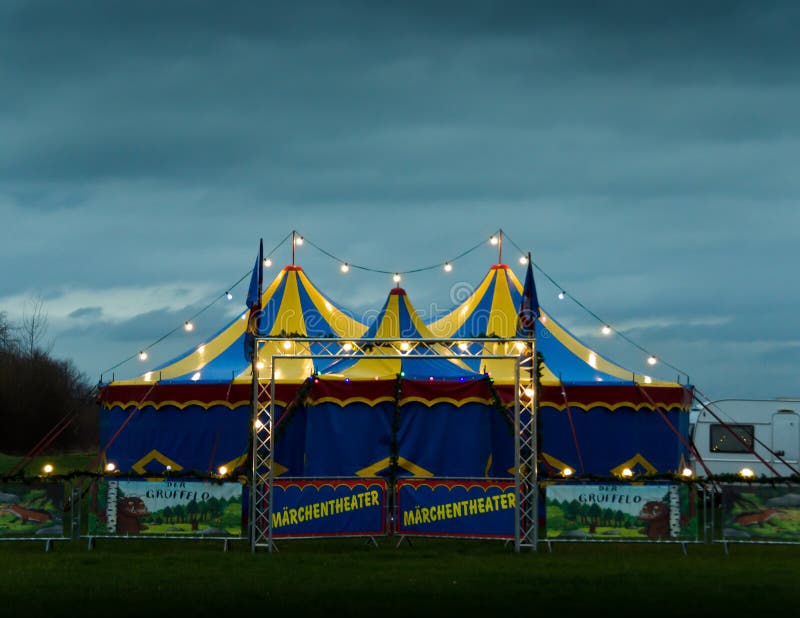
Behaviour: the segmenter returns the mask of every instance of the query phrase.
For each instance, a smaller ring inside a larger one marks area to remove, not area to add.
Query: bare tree
[[[23,312],[22,323],[20,327],[21,336],[20,337],[22,350],[28,357],[32,358],[38,353],[43,353],[48,354],[50,349],[44,350],[41,346],[42,341],[46,333],[48,325],[48,319],[44,307],[44,302],[40,297],[27,302]]]
[[[17,341],[14,335],[14,326],[8,321],[6,312],[4,312],[0,312],[0,351],[11,352],[17,350]]]

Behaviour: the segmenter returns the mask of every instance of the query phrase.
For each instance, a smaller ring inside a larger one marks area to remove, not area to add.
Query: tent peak
[[[507,264],[502,264],[498,263],[500,264],[495,264],[491,266],[490,270],[509,270],[510,268],[511,267]]]
[[[403,288],[399,287],[394,287],[396,288],[392,288],[390,292],[390,296],[392,295],[407,296],[406,292]]]
[[[282,268],[283,271],[295,271],[302,272],[303,270],[301,266],[295,265],[288,265]]]

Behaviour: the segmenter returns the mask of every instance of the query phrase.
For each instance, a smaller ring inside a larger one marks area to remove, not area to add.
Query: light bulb
[[[558,294],[558,298],[559,300],[563,300],[565,298],[566,294],[564,291],[560,291]]]
[[[54,468],[52,464],[47,463],[43,466],[42,470],[45,474],[49,474],[53,472]]]
[[[451,272],[453,268],[451,264],[448,262],[446,262],[443,267],[445,272]]]
[[[492,235],[489,240],[490,244],[493,245],[497,245],[498,243],[498,238],[494,235]]]
[[[647,360],[647,363],[652,366],[653,364],[654,366],[657,362],[657,358],[654,355],[650,355]]]
[[[146,351],[140,351],[138,357],[139,355],[139,360],[143,361],[147,359],[148,357],[148,355]]]
[[[345,262],[346,263],[341,264],[340,269],[342,273],[347,273],[350,269],[350,268],[349,264]]]
[[[106,472],[114,472],[116,469],[116,465],[112,462],[108,462],[105,467]]]
[[[289,341],[284,341],[282,345],[285,350],[289,350],[291,347],[291,342]]]
[[[345,342],[342,347],[345,352],[349,352],[352,351],[353,347],[353,344],[349,342]]]
[[[400,346],[401,350],[406,351],[410,350],[409,349],[409,343],[404,341],[400,343]]]
[[[190,379],[192,380],[190,381],[199,381],[201,377],[201,372],[198,371],[193,374]]]
[[[259,360],[256,364],[256,368],[261,371],[264,367],[264,365],[263,361]]]
[[[754,473],[752,469],[745,467],[746,468],[742,468],[739,472],[739,475],[744,478],[750,478],[754,477]]]
[[[398,284],[401,280],[401,275],[398,273],[394,273],[393,277],[393,281]]]
[[[229,291],[226,292],[226,297],[228,300],[232,300],[233,296],[231,292]]]
[[[185,321],[184,325],[184,329],[188,332],[192,331],[194,327],[193,323],[190,321]]]
[[[687,467],[682,470],[682,476],[686,478],[691,478],[693,475],[693,471],[689,468]]]
[[[611,332],[611,327],[608,325],[603,325],[601,331],[603,335],[609,335]]]
[[[469,347],[468,343],[464,342],[459,342],[457,348],[462,351],[466,351],[470,348]]]
[[[520,264],[525,265],[527,265],[528,261],[528,260],[526,256],[521,256],[519,259]]]
[[[298,247],[299,246],[303,244],[304,240],[302,236],[298,236],[297,238],[296,236],[295,243]]]
[[[263,265],[268,268],[272,266],[272,260],[269,258],[265,258],[263,261]]]
[[[624,468],[621,473],[623,477],[629,478],[633,476],[633,471],[629,468]]]
[[[563,468],[561,472],[561,473],[564,477],[568,477],[572,476],[574,472],[571,468],[567,466],[568,467]]]
[[[221,466],[218,468],[218,472],[220,476],[225,476],[228,472],[228,470],[226,466]]]

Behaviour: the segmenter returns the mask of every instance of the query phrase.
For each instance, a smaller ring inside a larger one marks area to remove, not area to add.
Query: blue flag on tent
[[[252,360],[254,348],[254,337],[260,333],[261,302],[263,283],[263,239],[260,239],[259,253],[256,259],[250,281],[246,303],[249,310],[244,342],[244,351],[245,357],[248,361]]]
[[[540,308],[533,275],[532,262],[529,252],[526,257],[528,265],[524,285],[520,309],[518,317],[517,332],[517,336],[529,338],[533,337],[535,332],[535,322],[540,316]]]

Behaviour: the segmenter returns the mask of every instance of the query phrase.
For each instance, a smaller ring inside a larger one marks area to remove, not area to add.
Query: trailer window
[[[741,453],[753,451],[754,435],[754,425],[734,425],[710,424],[710,448],[711,452],[725,453]]]

